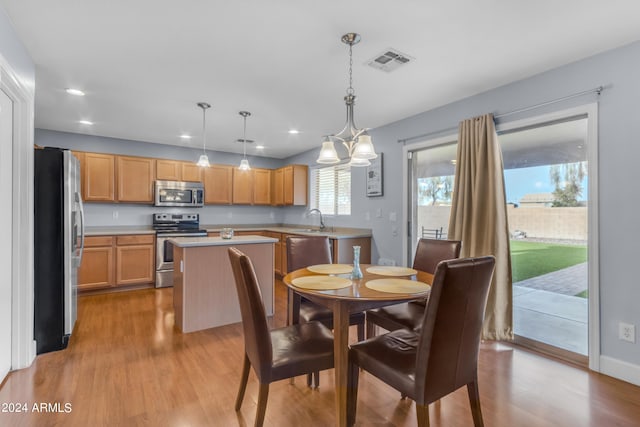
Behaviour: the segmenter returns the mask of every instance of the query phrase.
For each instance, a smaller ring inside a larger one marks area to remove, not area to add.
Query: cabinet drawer
[[[144,235],[137,235],[117,236],[117,246],[126,245],[136,245],[153,244],[154,240],[154,234],[146,234]]]
[[[85,239],[85,247],[98,247],[113,246],[113,236],[87,236]]]

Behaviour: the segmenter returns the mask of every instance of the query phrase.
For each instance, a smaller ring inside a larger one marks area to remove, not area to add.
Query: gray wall
[[[35,129],[35,141],[36,145],[66,148],[74,150],[97,152],[191,161],[196,161],[202,150],[159,144],[53,131],[41,129]],[[186,208],[160,208],[147,205],[102,203],[86,203],[85,207],[87,226],[151,225],[151,213],[162,212],[184,212]],[[201,224],[261,224],[282,223],[283,212],[290,207],[276,207],[236,206],[206,206],[202,208],[189,208],[189,210],[200,214]],[[212,163],[229,164],[240,164],[241,155],[211,151],[206,151]],[[283,164],[283,160],[261,157],[248,157],[252,167],[277,168]]]
[[[22,83],[34,90],[35,86],[35,66],[28,52],[16,34],[8,17],[4,9],[0,6],[0,53],[18,76]]]
[[[635,214],[640,207],[640,199],[636,184],[640,179],[640,169],[637,165],[640,157],[640,121],[638,117],[638,104],[640,97],[640,41],[553,70],[375,129],[371,134],[377,151],[384,153],[384,197],[366,198],[364,187],[364,172],[356,169],[352,179],[352,216],[328,218],[330,225],[360,226],[374,229],[374,261],[378,257],[392,258],[400,263],[403,252],[400,223],[389,221],[389,213],[396,212],[400,221],[402,209],[402,147],[397,140],[428,133],[438,136],[439,131],[453,127],[461,120],[489,112],[499,114],[559,98],[603,85],[607,88],[599,98],[599,202],[600,276],[601,354],[606,356],[640,366],[640,342],[632,344],[618,340],[618,323],[622,321],[640,326],[640,285],[635,267],[637,263],[637,240],[640,235],[640,222]],[[499,123],[517,120],[592,102],[597,100],[595,93],[509,117]],[[287,159],[288,162],[315,164],[318,150],[312,151]],[[284,221],[292,220],[300,214],[295,210],[284,212]],[[376,218],[374,214],[378,208],[382,210],[382,218]],[[397,235],[392,232],[394,225],[399,227]],[[367,211],[370,216],[369,221],[365,218]],[[336,122],[336,129],[343,125]]]

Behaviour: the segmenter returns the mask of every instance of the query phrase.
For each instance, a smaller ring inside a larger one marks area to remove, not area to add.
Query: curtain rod
[[[568,95],[563,97],[526,107],[519,109],[495,115],[493,119],[497,119],[517,114],[560,102],[582,96],[591,93],[595,93],[599,96],[605,87],[601,85],[595,88]],[[406,138],[398,139],[397,142],[404,144],[409,141],[425,138],[429,136],[433,136],[438,134],[451,132],[458,129],[458,126],[451,127],[414,136]]]

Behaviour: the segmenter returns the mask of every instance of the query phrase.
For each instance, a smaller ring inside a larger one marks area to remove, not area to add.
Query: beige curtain
[[[492,255],[496,256],[496,265],[492,284],[488,298],[483,329],[483,338],[494,340],[513,340],[511,267],[505,191],[504,186],[502,155],[498,143],[492,114],[488,114],[461,122],[459,126],[458,146],[454,189],[448,233],[449,239],[462,240],[461,257]]]

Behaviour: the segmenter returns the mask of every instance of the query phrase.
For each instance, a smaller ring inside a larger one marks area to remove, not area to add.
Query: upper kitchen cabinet
[[[233,167],[228,165],[212,165],[209,167],[203,168],[203,179],[205,190],[205,204],[232,204],[232,187]]]
[[[308,202],[308,166],[304,165],[290,165],[283,168],[283,204],[286,205],[305,206]]]
[[[179,181],[181,180],[181,162],[173,160],[160,159],[156,159],[156,180]]]
[[[83,200],[88,201],[115,201],[115,156],[108,154],[94,153],[87,152],[83,153],[78,153],[82,158],[80,163],[81,165],[82,190]]]
[[[162,159],[156,159],[156,180],[182,181],[197,182],[202,182],[203,178],[202,174],[202,170],[196,163]]]
[[[284,195],[283,193],[284,189],[283,184],[283,180],[284,170],[281,168],[273,171],[272,176],[272,205],[280,206],[284,204]]]
[[[155,170],[155,159],[138,157],[133,157],[117,156],[117,172],[118,194],[118,201],[125,202],[154,203],[153,183],[156,175]]]
[[[258,205],[267,205],[271,204],[271,188],[272,184],[271,180],[272,172],[270,169],[262,169],[254,168],[253,171],[254,189],[253,200],[253,204]]]
[[[202,170],[203,168],[192,162],[180,162],[181,175],[180,180],[184,181],[193,182],[203,182],[203,174]]]
[[[232,198],[233,204],[253,204],[253,170],[240,170],[236,168],[233,168],[233,185],[232,192],[233,196]]]

